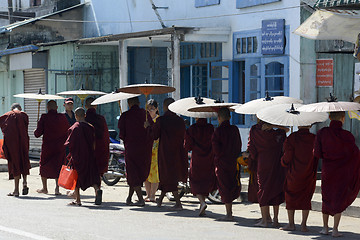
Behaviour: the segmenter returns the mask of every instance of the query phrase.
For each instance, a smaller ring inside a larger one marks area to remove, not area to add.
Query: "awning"
[[[356,10],[340,10],[336,9],[329,10],[321,9],[312,14],[312,15],[294,31],[294,33],[303,37],[311,39],[326,40],[342,40],[354,43],[356,42],[358,34],[360,33],[360,11]]]
[[[37,49],[40,48],[34,45],[25,45],[27,46],[23,46],[9,49],[1,50],[0,51],[0,56],[2,56],[14,54],[27,52],[39,50]]]
[[[350,6],[356,4],[360,4],[360,0],[318,0],[315,5],[314,7],[322,8],[335,7],[339,7]]]

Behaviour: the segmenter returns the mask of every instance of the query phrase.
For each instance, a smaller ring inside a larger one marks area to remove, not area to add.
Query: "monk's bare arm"
[[[44,131],[44,118],[43,116],[45,115],[41,116],[41,117],[37,124],[37,127],[34,132],[34,135],[37,139],[38,138],[43,135]]]

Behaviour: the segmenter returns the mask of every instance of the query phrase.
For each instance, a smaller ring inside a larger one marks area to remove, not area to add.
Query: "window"
[[[198,62],[205,63],[209,61],[209,60],[214,61],[215,61],[221,58],[221,43],[210,42],[208,43],[182,43],[180,49],[180,57],[182,62],[180,63],[187,63],[191,64],[196,63],[200,63]]]
[[[236,41],[236,46],[237,54],[243,54],[252,53],[256,53],[258,48],[257,43],[258,45],[257,37],[255,36],[251,36],[253,37],[249,37],[237,38]]]
[[[30,5],[31,6],[40,6],[41,4],[41,0],[31,0]]]
[[[255,6],[260,5],[276,2],[280,1],[282,0],[236,0],[236,8],[243,8]]]
[[[195,6],[196,8],[200,7],[204,7],[214,5],[218,5],[220,4],[220,0],[195,0]]]

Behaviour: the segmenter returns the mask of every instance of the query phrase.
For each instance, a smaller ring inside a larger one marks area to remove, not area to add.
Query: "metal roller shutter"
[[[28,114],[29,118],[29,125],[28,132],[30,139],[30,155],[38,155],[41,151],[42,137],[36,139],[33,133],[37,126],[38,103],[37,100],[31,99],[24,99],[24,111]],[[43,93],[46,93],[46,88],[45,73],[44,69],[30,69],[28,70],[24,70],[24,93],[37,93],[41,87]],[[40,104],[40,115],[46,112],[46,105],[45,101]]]

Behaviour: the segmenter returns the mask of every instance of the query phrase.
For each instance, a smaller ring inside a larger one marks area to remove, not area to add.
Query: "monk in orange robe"
[[[200,201],[199,216],[205,215],[205,210],[207,207],[205,199],[216,187],[216,181],[214,161],[214,157],[212,151],[212,144],[211,140],[214,130],[214,128],[212,124],[206,122],[206,119],[200,118],[201,119],[196,119],[196,123],[191,126],[186,131],[184,145],[186,151],[192,151],[190,166],[189,176],[191,191]]]
[[[74,193],[75,200],[68,205],[81,206],[80,192],[80,188],[84,191],[90,187],[94,187],[96,195],[95,201],[95,205],[101,205],[102,201],[102,191],[99,186],[100,184],[100,174],[97,169],[97,166],[95,158],[95,130],[93,126],[85,121],[85,108],[77,108],[75,111],[75,117],[77,121],[70,127],[68,131],[68,137],[64,145],[69,147],[70,162],[78,174],[78,178]]]
[[[39,121],[38,121],[36,130],[34,132],[35,137],[40,138],[38,137],[43,136],[42,143],[42,147],[40,159],[40,173],[42,181],[43,188],[36,191],[39,193],[48,194],[47,181],[48,178],[55,179],[56,186],[55,191],[55,195],[61,195],[58,184],[58,179],[61,168],[65,161],[65,148],[64,144],[66,140],[68,128],[70,127],[65,115],[61,113],[57,113],[57,109],[58,107],[55,101],[52,100],[47,103],[47,107],[48,113],[42,115]]]
[[[19,197],[19,184],[21,176],[22,174],[23,178],[23,187],[22,194],[27,196],[29,189],[27,186],[27,176],[31,167],[29,159],[29,147],[28,124],[29,124],[28,115],[24,112],[21,111],[22,109],[19,103],[15,103],[11,105],[11,110],[0,117],[0,126],[3,133],[4,138],[3,149],[5,157],[8,161],[8,167],[9,179],[14,179],[15,186],[14,191],[8,194],[8,196],[12,196]]]
[[[323,228],[320,234],[329,234],[328,221],[329,215],[334,216],[334,224],[332,234],[333,237],[338,237],[343,235],[339,233],[338,228],[342,212],[355,200],[359,192],[360,186],[360,159],[359,150],[355,142],[354,136],[348,131],[342,129],[342,126],[345,121],[345,112],[330,112],[329,117],[331,121],[329,127],[325,127],[319,130],[316,137],[314,149],[314,155],[317,157],[322,159],[322,175],[321,179],[322,197]]]
[[[232,202],[239,197],[241,189],[240,178],[240,174],[237,170],[237,159],[241,152],[241,145],[242,145],[239,131],[237,127],[230,124],[230,110],[227,108],[220,108],[218,112],[218,117],[219,127],[215,131],[212,137],[212,146],[214,155],[215,171],[217,179],[218,187],[222,202],[225,204],[226,211],[226,215],[225,217],[218,219],[222,221],[233,221],[232,208]]]
[[[315,135],[309,132],[310,126],[306,127],[299,127],[298,131],[291,134],[284,142],[284,154],[281,160],[282,166],[286,168],[285,191],[286,208],[288,213],[289,224],[281,228],[281,230],[294,231],[295,227],[294,218],[295,210],[302,210],[302,214],[301,231],[306,232],[308,231],[306,224],[309,213],[311,209],[311,200],[315,190],[318,159],[313,156],[313,148],[315,140]]]
[[[153,126],[149,127],[149,122],[146,122],[144,126],[148,127],[148,131],[154,140],[159,138],[158,159],[159,176],[160,182],[159,189],[161,190],[161,194],[157,202],[157,206],[161,207],[163,199],[167,192],[172,192],[174,196],[176,203],[172,208],[172,210],[183,210],[178,191],[178,182],[186,182],[188,173],[188,159],[187,154],[184,148],[185,123],[183,119],[172,112],[167,107],[176,100],[170,98],[166,98],[163,103],[163,108],[164,114],[157,119]]]

